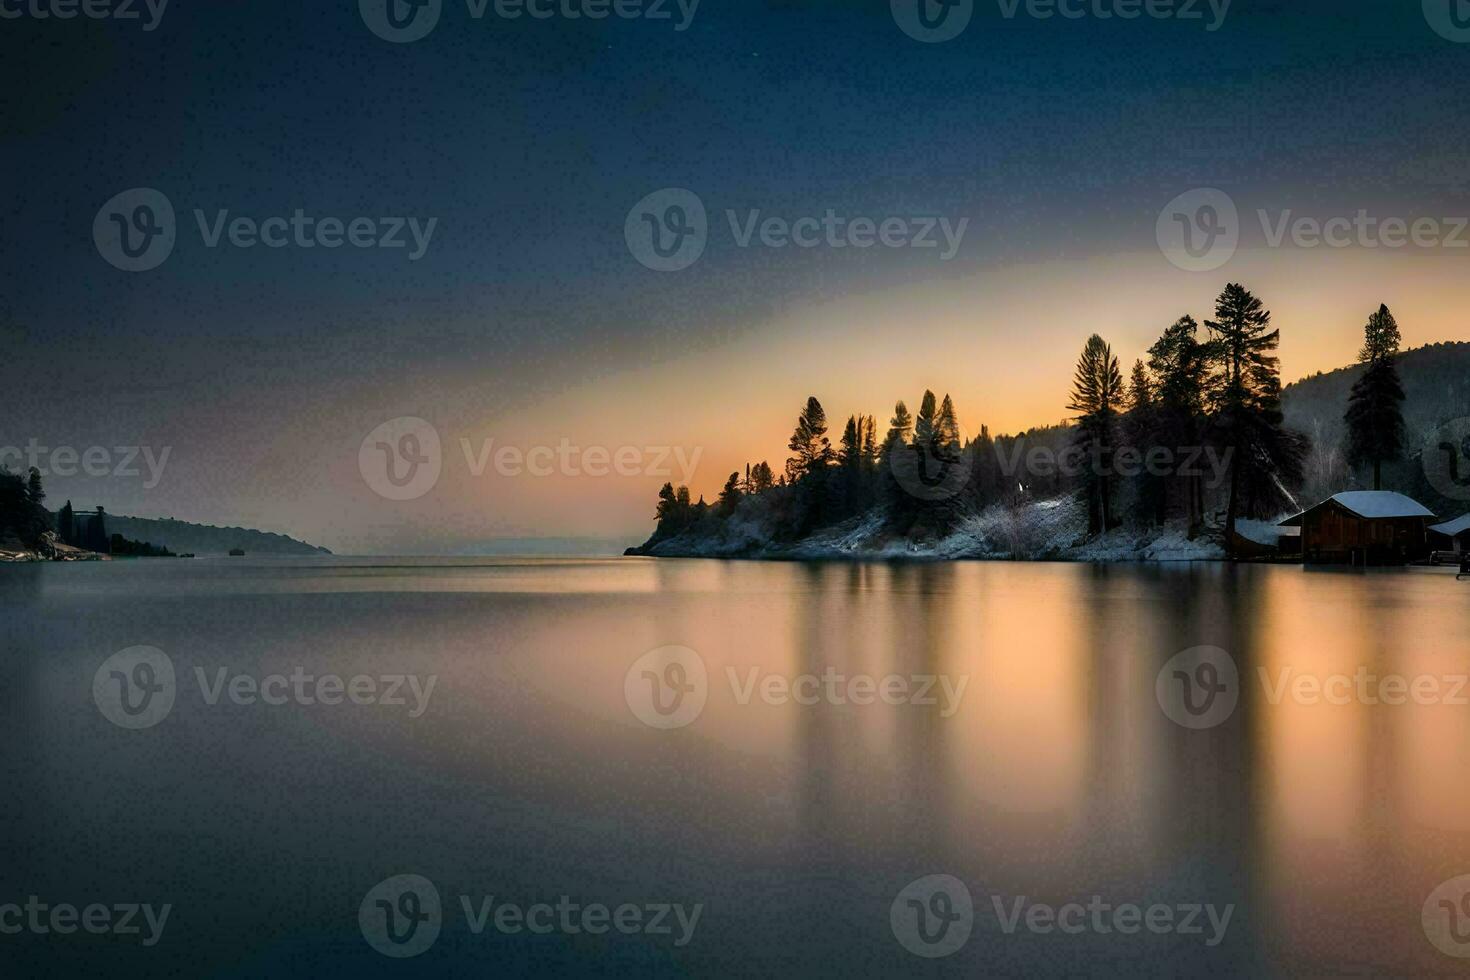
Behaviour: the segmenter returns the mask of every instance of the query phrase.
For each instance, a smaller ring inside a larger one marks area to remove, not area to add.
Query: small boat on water
[[[231,557],[243,557],[245,553],[244,549],[235,548],[231,548],[227,554]]]

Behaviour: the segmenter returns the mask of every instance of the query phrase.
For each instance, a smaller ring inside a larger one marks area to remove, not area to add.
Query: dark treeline
[[[45,494],[41,474],[33,467],[25,477],[0,467],[0,546],[9,540],[26,549],[50,557],[58,543],[102,554],[131,557],[176,557],[167,547],[130,540],[119,534],[108,534],[105,510],[100,506],[92,513],[75,513],[69,499],[54,516],[44,506]]]
[[[1121,527],[1148,528],[1178,522],[1190,538],[1207,536],[1229,547],[1238,520],[1274,518],[1298,506],[1308,439],[1284,426],[1278,348],[1280,336],[1262,302],[1238,283],[1225,286],[1204,326],[1187,314],[1168,326],[1125,375],[1109,344],[1097,334],[1087,339],[1077,363],[1068,407],[1073,423],[1035,429],[1013,436],[992,436],[986,426],[973,438],[964,438],[951,397],[925,391],[915,413],[898,401],[880,439],[873,415],[849,414],[832,446],[828,415],[816,397],[808,398],[796,421],[780,475],[764,460],[731,474],[716,502],[691,501],[688,488],[665,484],[659,495],[656,531],[645,547],[682,534],[718,534],[739,524],[764,543],[789,543],[860,518],[881,523],[884,533],[916,540],[941,538],[970,516],[995,506],[1011,507],[1073,495],[1086,508],[1088,537]],[[1369,319],[1361,358],[1368,368],[1345,408],[1353,464],[1379,474],[1383,462],[1398,458],[1403,450],[1402,394],[1394,366],[1400,337],[1391,313],[1384,306]]]
[[[69,499],[56,516],[57,539],[63,544],[101,553],[107,553],[113,550],[113,541],[122,540],[119,535],[109,535],[106,526],[106,513],[100,505],[93,513],[76,514]]]
[[[113,533],[109,539],[109,553],[116,557],[177,557],[177,555],[165,546],[155,546],[148,542],[132,541],[117,533]]]
[[[0,468],[0,541],[14,539],[28,549],[37,549],[44,544],[46,534],[52,529],[50,516],[43,504],[45,497],[40,472],[33,467],[25,477]]]

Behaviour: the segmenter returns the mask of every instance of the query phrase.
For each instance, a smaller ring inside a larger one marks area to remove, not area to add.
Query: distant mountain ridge
[[[178,554],[191,553],[197,555],[226,554],[233,549],[243,550],[247,555],[330,555],[329,550],[281,534],[239,527],[223,527],[179,521],[171,518],[151,519],[109,514],[105,517],[107,533],[120,534],[127,539],[164,547]],[[82,511],[78,516],[85,516],[89,512]]]
[[[1427,480],[1422,453],[1428,440],[1447,422],[1470,417],[1470,342],[1444,342],[1408,350],[1397,356],[1398,371],[1406,397],[1403,407],[1406,432],[1403,458],[1383,466],[1383,488],[1405,492],[1441,515],[1456,516],[1465,510],[1465,501],[1445,497]],[[1347,432],[1344,417],[1352,386],[1365,370],[1362,364],[1354,365],[1303,379],[1283,389],[1283,410],[1287,425],[1311,438],[1313,447],[1307,462],[1306,500],[1318,500],[1342,490],[1371,488],[1371,473],[1352,473],[1346,465]]]
[[[1427,435],[1448,420],[1470,416],[1470,342],[1450,342],[1432,344],[1408,350],[1398,356],[1397,364],[1405,393],[1404,415],[1411,446],[1415,447]],[[1339,445],[1346,433],[1343,418],[1352,385],[1365,369],[1360,363],[1304,378],[1283,388],[1283,408],[1288,425],[1329,445]]]

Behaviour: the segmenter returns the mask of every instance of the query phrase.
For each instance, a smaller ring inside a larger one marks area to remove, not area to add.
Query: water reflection
[[[1425,941],[1418,909],[1437,883],[1470,870],[1470,724],[1464,704],[1309,703],[1284,695],[1281,678],[1385,675],[1450,678],[1469,672],[1470,588],[1421,571],[1336,574],[1279,566],[1104,566],[984,563],[832,564],[657,561],[326,562],[172,563],[6,570],[0,588],[13,619],[3,662],[9,803],[0,809],[16,858],[0,877],[9,892],[47,882],[62,890],[144,887],[214,909],[221,874],[233,883],[229,932],[213,915],[191,920],[204,947],[285,967],[278,943],[344,945],[354,968],[382,969],[337,913],[359,887],[407,869],[452,886],[533,896],[659,894],[709,902],[700,942],[673,954],[625,945],[513,947],[510,955],[568,974],[595,960],[656,972],[800,971],[887,976],[921,967],[890,935],[886,908],[900,887],[922,874],[954,874],[975,893],[975,935],[947,964],[967,972],[1226,973],[1446,972],[1453,964]],[[108,653],[138,642],[168,650],[187,680],[194,670],[436,673],[435,707],[417,721],[386,711],[212,707],[183,690],[172,718],[146,734],[113,731],[87,702],[91,673]],[[1238,910],[1220,947],[1179,935],[1005,935],[991,907],[991,895],[1042,902],[1233,903]],[[708,669],[708,703],[692,725],[669,732],[643,726],[624,699],[625,671],[644,652],[671,643],[695,649]],[[1196,645],[1221,646],[1238,664],[1242,696],[1224,724],[1195,732],[1173,723],[1156,702],[1155,679],[1166,660]],[[936,680],[928,704],[766,698],[763,684],[826,676]],[[269,913],[281,888],[294,895],[298,926]],[[479,956],[447,939],[445,957]]]

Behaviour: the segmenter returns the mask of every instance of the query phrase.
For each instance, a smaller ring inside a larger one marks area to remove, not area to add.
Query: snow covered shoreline
[[[1085,540],[1086,515],[1080,503],[1070,497],[1011,507],[997,506],[963,520],[953,532],[938,539],[914,540],[885,531],[881,515],[871,514],[827,528],[797,542],[773,543],[763,528],[735,521],[727,522],[713,533],[700,528],[627,550],[627,554],[657,557],[738,558],[768,560],[947,560],[966,559],[1101,562],[1224,560],[1225,551],[1218,543],[1204,537],[1189,540],[1185,526],[1172,524],[1143,530],[1120,528]]]

